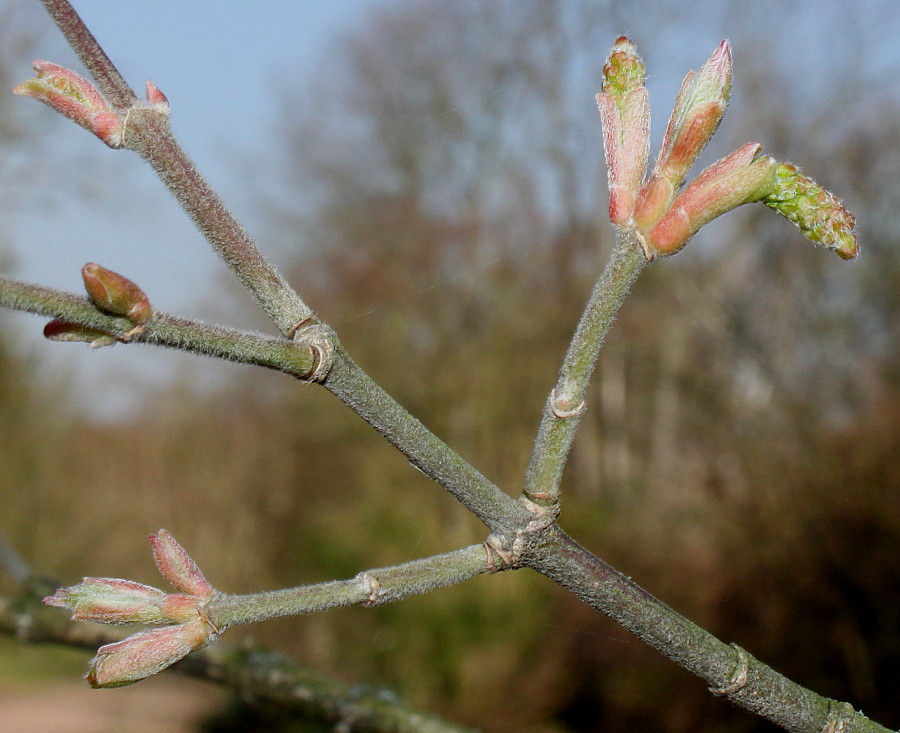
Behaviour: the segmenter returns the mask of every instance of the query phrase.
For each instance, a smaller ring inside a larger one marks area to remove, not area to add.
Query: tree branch
[[[525,564],[550,578],[593,607],[599,610],[675,663],[709,683],[711,692],[794,733],[821,733],[825,731],[888,733],[888,729],[855,712],[851,705],[824,697],[793,682],[735,646],[726,644],[675,611],[581,546],[554,524],[539,536],[524,560]]]
[[[261,647],[234,647],[223,642],[194,653],[174,666],[173,670],[227,686],[255,706],[270,704],[303,719],[362,733],[465,733],[466,729],[410,708],[391,691],[343,684],[316,673],[288,658]],[[39,604],[39,597],[24,595],[16,598],[0,595],[0,632],[26,644],[49,643],[93,651],[99,646],[121,640],[122,633],[113,628],[91,623],[65,620],[62,614]]]
[[[63,320],[103,331],[119,339],[168,347],[242,363],[253,364],[277,370],[304,379],[315,372],[318,357],[315,349],[311,345],[293,342],[260,334],[225,328],[155,312],[152,319],[139,334],[129,335],[135,326],[129,319],[106,314],[97,309],[87,298],[45,287],[0,277],[0,306]]]
[[[83,22],[68,0],[43,0],[46,8],[82,62],[94,78],[103,93],[125,118],[124,147],[134,150],[152,166],[169,190],[231,270],[252,294],[277,325],[283,335],[293,336],[299,326],[311,320],[314,314],[260,250],[208,183],[172,135],[167,115],[140,102]]]
[[[138,152],[150,164],[223,259],[287,337],[306,332],[325,338],[333,359],[317,378],[397,447],[417,466],[444,486],[491,528],[493,543],[361,575],[351,580],[250,596],[214,596],[208,605],[211,619],[224,625],[352,603],[377,603],[448,584],[494,569],[493,552],[508,566],[526,565],[541,572],[600,610],[684,668],[706,680],[717,694],[792,731],[886,731],[849,708],[798,686],[733,646],[728,646],[678,614],[569,538],[551,518],[558,503],[560,480],[584,406],[584,397],[603,341],[621,303],[648,260],[634,233],[621,230],[609,264],[595,287],[562,366],[559,379],[547,402],[525,481],[525,502],[519,503],[501,491],[405,411],[350,359],[332,332],[317,322],[313,313],[265,257],[211,188],[173,137],[166,113],[139,102],[66,0],[42,0],[108,99],[124,113],[124,145]],[[0,280],[0,304],[97,328],[122,339],[156,343],[266,366],[307,378],[315,373],[321,351],[312,346],[206,326],[157,313],[140,333],[129,320],[100,313],[87,299],[8,280]]]
[[[236,624],[248,623],[284,616],[311,613],[327,609],[358,604],[372,606],[395,601],[459,583],[481,574],[506,569],[495,564],[485,544],[478,544],[447,553],[394,566],[362,572],[352,579],[247,595],[217,595],[204,607],[211,623],[221,631]]]
[[[594,287],[566,354],[557,383],[547,400],[525,480],[525,497],[543,506],[555,506],[558,502],[561,478],[581,416],[586,408],[585,395],[603,343],[617,312],[638,276],[648,261],[633,231],[619,229],[617,233],[617,240],[609,261]]]

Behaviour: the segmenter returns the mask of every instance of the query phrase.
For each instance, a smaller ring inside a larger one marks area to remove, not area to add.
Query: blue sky
[[[75,0],[74,6],[132,86],[142,93],[145,80],[152,79],[171,101],[173,126],[182,144],[252,232],[253,207],[243,194],[242,172],[253,149],[269,151],[268,140],[274,127],[275,87],[295,74],[310,74],[336,36],[361,24],[369,10],[389,0],[268,0],[264,2],[193,0],[156,0],[152,3]],[[148,169],[129,151],[110,151],[71,124],[57,125],[39,151],[49,166],[37,184],[53,188],[52,203],[30,197],[15,215],[14,262],[5,274],[80,293],[79,269],[86,261],[96,261],[137,280],[158,308],[175,313],[235,324],[235,309],[229,308],[223,317],[218,290],[229,274]],[[152,349],[114,348],[95,353],[78,345],[49,344],[41,339],[42,320],[17,313],[6,317],[20,332],[18,343],[44,367],[67,372],[73,381],[73,392],[100,402],[102,411],[118,412],[119,406],[133,403],[128,394],[165,382],[175,371],[189,369],[197,363]],[[38,44],[38,57],[81,69],[48,17],[36,16],[48,31]],[[30,76],[30,58],[21,59],[21,79]],[[35,105],[31,100],[16,97],[12,103]],[[85,205],[86,190],[97,205]],[[53,159],[66,163],[61,169],[52,167]],[[37,114],[52,114],[42,107]]]

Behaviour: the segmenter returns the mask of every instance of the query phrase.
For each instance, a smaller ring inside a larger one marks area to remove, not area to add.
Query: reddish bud
[[[150,535],[150,540],[153,547],[153,557],[158,569],[165,579],[175,588],[186,593],[202,598],[208,598],[215,592],[194,561],[168,531],[162,529],[155,535]]]
[[[660,153],[651,176],[641,191],[635,210],[635,221],[640,231],[647,232],[666,212],[683,183],[688,171],[715,132],[724,115],[731,92],[732,72],[732,57],[730,45],[724,40],[698,72],[689,72],[684,79],[666,129]]]
[[[146,81],[146,100],[158,111],[167,114],[169,113],[169,103],[167,98],[152,81]]]
[[[191,652],[201,648],[215,639],[216,635],[211,626],[200,617],[183,624],[163,627],[138,633],[120,642],[102,646],[92,660],[86,678],[93,688],[108,688],[128,685],[157,673],[178,661]]]
[[[66,117],[93,133],[111,148],[119,148],[122,143],[123,120],[89,81],[73,71],[46,61],[35,61],[32,66],[38,75],[21,83],[13,89],[13,93],[34,98],[48,105]]]
[[[617,40],[604,67],[603,90],[596,98],[601,117],[609,183],[609,216],[613,224],[622,228],[630,223],[637,195],[644,177],[649,153],[649,131],[650,123],[647,91],[644,85],[645,69],[633,43],[624,36]]]
[[[658,222],[645,237],[645,245],[649,256],[673,254],[681,249],[702,226],[717,217],[741,205],[763,199],[771,193],[774,186],[776,162],[768,156],[757,157],[762,147],[757,143],[749,143],[705,169],[693,182],[688,185]]]
[[[81,342],[88,343],[91,348],[99,348],[117,343],[117,338],[99,329],[95,329],[74,323],[70,323],[56,318],[46,324],[43,331],[44,337],[51,341],[70,342]]]
[[[73,619],[115,624],[139,623],[146,624],[165,624],[185,622],[197,616],[198,599],[187,596],[171,596],[158,589],[128,580],[105,578],[85,578],[81,584],[57,590],[54,595],[42,600],[45,605],[69,609],[73,612]]]
[[[148,297],[136,284],[123,276],[94,263],[88,263],[81,269],[86,290],[92,302],[98,309],[113,315],[124,316],[136,324],[144,324],[152,318],[153,312]]]

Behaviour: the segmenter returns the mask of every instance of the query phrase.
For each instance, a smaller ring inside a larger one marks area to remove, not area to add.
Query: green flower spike
[[[802,173],[797,167],[789,163],[781,163],[776,170],[774,191],[763,200],[765,204],[795,224],[808,239],[836,252],[840,257],[846,260],[856,257],[859,249],[858,236],[854,230],[855,220],[853,216],[833,194]]]

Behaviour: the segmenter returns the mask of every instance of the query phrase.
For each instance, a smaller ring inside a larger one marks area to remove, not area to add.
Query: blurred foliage
[[[897,103],[860,84],[838,105],[833,98],[778,117],[759,111],[788,106],[769,67],[740,53],[737,127],[842,193],[864,224],[862,261],[851,265],[810,247],[784,222],[755,209],[716,223],[677,259],[657,263],[643,275],[609,338],[566,478],[562,523],[574,536],[688,617],[819,693],[849,701],[882,724],[899,727],[900,587],[900,360],[897,352],[900,255],[892,181],[900,148]],[[266,201],[274,238],[292,258],[292,279],[366,369],[419,418],[509,493],[518,492],[542,405],[584,300],[610,246],[604,203],[600,136],[592,99],[602,53],[617,33],[620,6],[611,2],[446,2],[392,4],[344,42],[342,65],[286,98],[272,195]],[[143,536],[163,526],[179,537],[218,587],[236,593],[325,580],[482,540],[485,530],[329,395],[278,376],[237,368],[233,382],[204,396],[177,384],[130,420],[103,426],[60,408],[64,386],[38,394],[29,384],[29,365],[4,350],[0,354],[0,493],[3,531],[42,570],[69,582],[84,574],[121,575],[157,585]],[[593,611],[529,571],[486,578],[384,608],[342,610],[235,630],[345,679],[395,688],[413,704],[487,730],[574,731],[764,731],[773,727],[712,697],[702,685]],[[738,50],[767,43],[746,29],[731,39]],[[865,97],[867,114],[842,114]]]
[[[33,690],[40,686],[46,686],[49,679],[70,681],[79,677],[84,668],[84,655],[81,651],[59,647],[35,646],[25,646],[11,639],[0,637],[0,692],[29,688]]]

